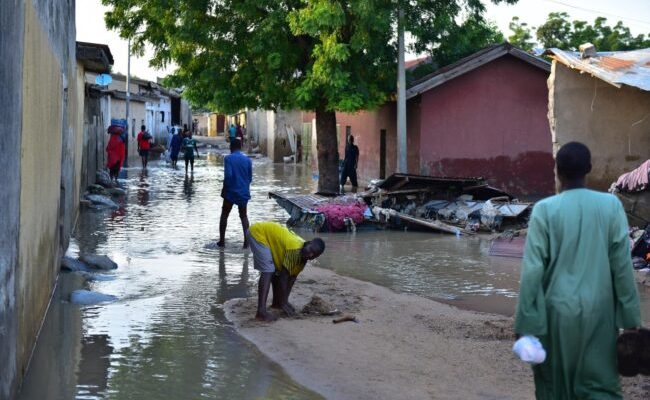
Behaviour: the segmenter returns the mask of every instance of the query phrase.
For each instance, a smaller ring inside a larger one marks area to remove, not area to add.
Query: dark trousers
[[[357,187],[358,186],[357,179],[357,173],[356,168],[344,166],[343,170],[342,170],[340,182],[341,186],[344,186],[346,183],[348,178],[349,178],[353,187]]]

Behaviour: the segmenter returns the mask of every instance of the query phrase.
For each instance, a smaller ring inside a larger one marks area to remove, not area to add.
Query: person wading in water
[[[182,143],[184,150],[185,170],[186,176],[188,171],[188,165],[192,166],[191,167],[191,171],[193,174],[194,160],[194,154],[196,151],[196,156],[199,156],[196,140],[192,138],[191,131],[186,131],[187,136],[182,140]]]
[[[247,204],[250,199],[250,187],[252,180],[252,162],[246,155],[241,152],[242,142],[239,138],[235,138],[230,144],[231,154],[224,157],[224,173],[223,188],[221,194],[223,202],[219,228],[219,240],[216,244],[220,247],[225,246],[225,234],[227,226],[227,221],[234,204],[237,205],[244,233],[244,248],[248,247],[248,242],[246,238],[246,233],[249,227],[249,222],[247,216]]]

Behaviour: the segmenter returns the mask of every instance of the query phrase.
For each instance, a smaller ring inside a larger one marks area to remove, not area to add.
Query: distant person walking
[[[184,150],[185,170],[186,176],[188,172],[188,165],[192,166],[191,167],[191,172],[193,173],[194,162],[195,156],[195,151],[197,158],[199,155],[196,140],[192,138],[191,132],[187,131],[185,137],[182,141],[182,146]]]
[[[179,132],[174,130],[172,136],[170,140],[169,149],[172,168],[175,169],[177,168],[177,164],[179,153],[181,149],[182,144],[182,140],[181,136]]]
[[[248,247],[248,241],[246,237],[246,233],[249,227],[249,222],[247,216],[247,204],[250,199],[250,187],[252,180],[252,162],[246,155],[241,152],[242,141],[238,139],[234,139],[230,144],[231,154],[224,157],[224,176],[222,194],[223,202],[219,228],[219,240],[217,244],[220,248],[225,245],[225,234],[227,227],[227,221],[230,213],[234,205],[237,205],[244,235],[244,248]]]
[[[347,182],[348,177],[349,178],[353,187],[353,191],[357,191],[356,190],[358,186],[357,177],[357,168],[359,155],[359,151],[358,147],[354,143],[354,138],[351,134],[348,139],[348,143],[346,144],[345,153],[341,175],[340,183],[341,187],[340,190],[342,194],[344,191],[344,187]]]
[[[137,143],[139,155],[141,156],[143,169],[147,168],[149,153],[151,146],[151,141],[152,137],[146,130],[146,126],[142,124],[140,131],[137,136]]]
[[[107,155],[107,166],[111,180],[112,180],[116,185],[120,170],[125,160],[126,154],[126,148],[124,140],[122,137],[123,130],[120,126],[112,125],[107,129],[110,136],[106,149]]]
[[[237,132],[237,130],[234,124],[231,124],[231,125],[228,130],[229,136],[229,141],[233,141],[236,136]]]
[[[585,177],[591,170],[591,158],[589,149],[581,143],[574,142],[563,145],[556,155],[557,174],[561,183],[561,193],[541,201],[535,205],[530,218],[521,275],[520,294],[516,312],[515,328],[516,334],[537,336],[548,354],[544,362],[533,367],[537,399],[622,399],[617,367],[616,339],[619,328],[634,329],[640,326],[640,310],[631,261],[627,219],[621,204],[615,196],[585,189]]]
[[[254,268],[261,272],[258,287],[258,306],[255,318],[264,321],[272,321],[276,319],[273,315],[268,312],[266,306],[270,287],[273,286],[273,301],[271,307],[280,309],[290,316],[295,315],[296,310],[289,302],[289,297],[298,274],[303,270],[307,262],[320,256],[325,251],[325,242],[319,238],[315,238],[310,241],[306,241],[283,225],[275,222],[261,222],[251,225],[247,234],[254,260]]]
[[[236,126],[236,132],[235,136],[241,140],[242,144],[244,143],[244,132],[240,123],[237,123]]]

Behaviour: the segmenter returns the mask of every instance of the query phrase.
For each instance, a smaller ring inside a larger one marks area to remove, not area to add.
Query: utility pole
[[[405,54],[404,31],[404,12],[402,7],[398,3],[398,65],[397,94],[397,149],[398,153],[397,157],[398,161],[397,170],[398,173],[407,173],[407,150],[406,127],[406,105],[405,82]]]
[[[128,153],[130,137],[130,125],[129,121],[130,103],[130,59],[131,55],[130,44],[131,40],[129,36],[128,41],[128,50],[127,65],[126,88],[125,110],[126,116],[126,143],[125,141],[126,154],[124,164],[125,167],[128,167]]]

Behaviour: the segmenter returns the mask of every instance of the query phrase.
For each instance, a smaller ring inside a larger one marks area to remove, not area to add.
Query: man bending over
[[[281,309],[289,316],[295,315],[295,310],[288,300],[297,276],[303,269],[307,261],[313,260],[321,255],[326,247],[323,239],[315,238],[310,241],[306,241],[284,226],[275,222],[260,222],[252,225],[247,233],[249,243],[254,259],[254,268],[261,272],[258,287],[258,306],[255,318],[262,321],[272,321],[276,318],[266,310],[267,297],[272,284],[273,290],[273,302],[271,307]]]

